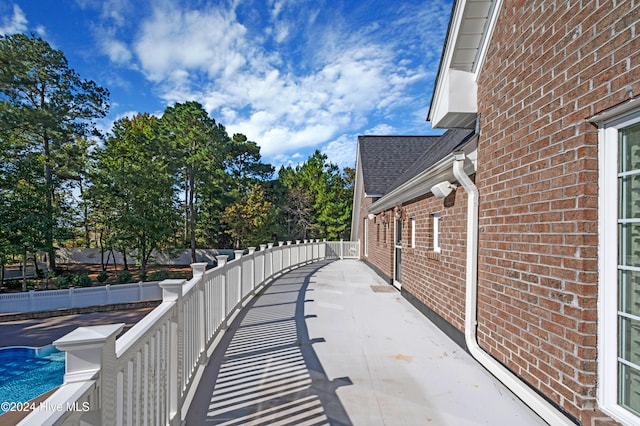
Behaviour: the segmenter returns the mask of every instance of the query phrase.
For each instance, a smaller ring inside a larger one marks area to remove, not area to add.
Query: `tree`
[[[229,144],[229,153],[225,163],[226,169],[229,174],[238,188],[246,188],[258,181],[264,181],[271,178],[274,172],[274,168],[270,164],[266,164],[261,161],[260,147],[254,141],[249,141],[245,135],[241,134],[234,134]]]
[[[192,262],[196,262],[196,250],[197,244],[196,231],[198,223],[198,210],[197,206],[198,198],[202,199],[203,189],[207,186],[216,184],[215,179],[226,155],[224,148],[229,138],[223,126],[217,124],[208,114],[198,102],[192,101],[166,108],[161,121],[163,138],[169,142],[172,152],[173,167],[179,176],[180,188],[184,195],[184,237],[191,250]]]
[[[63,53],[54,49],[46,42],[38,37],[17,34],[8,36],[0,36],[0,138],[12,140],[24,146],[26,152],[40,153],[40,165],[44,180],[44,216],[41,221],[49,225],[44,237],[50,269],[55,270],[55,259],[54,238],[58,224],[55,215],[55,196],[61,180],[54,175],[56,154],[62,144],[73,141],[75,136],[95,133],[94,120],[104,117],[107,111],[108,91],[89,80],[82,80],[74,70],[70,69]]]
[[[234,248],[239,249],[245,244],[256,245],[265,240],[268,236],[268,230],[274,218],[274,212],[272,204],[266,199],[262,187],[258,184],[251,184],[248,189],[236,203],[226,208],[224,214],[222,221],[228,228],[226,232],[234,239]]]
[[[148,114],[139,114],[132,119],[124,118],[115,122],[113,128],[113,135],[106,140],[103,148],[96,151],[96,169],[93,192],[95,205],[109,210],[107,214],[111,218],[108,224],[113,244],[123,249],[133,246],[137,249],[137,257],[141,264],[141,274],[145,273],[153,249],[166,248],[168,243],[176,232],[178,220],[177,201],[175,197],[175,175],[171,172],[169,150],[159,137],[158,119]]]
[[[337,166],[329,162],[327,156],[316,149],[313,155],[309,157],[305,163],[294,168],[290,167],[282,168],[279,173],[279,180],[286,189],[287,196],[283,208],[292,238],[304,239],[322,236],[331,239],[344,238],[349,234],[353,192],[353,172],[348,169],[341,172]]]

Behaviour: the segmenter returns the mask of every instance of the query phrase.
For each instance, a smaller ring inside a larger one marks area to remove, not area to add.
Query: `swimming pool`
[[[0,401],[12,403],[26,402],[62,384],[65,366],[65,353],[55,349],[52,344],[41,348],[19,347],[12,347],[0,348]],[[0,408],[0,415],[4,412]]]

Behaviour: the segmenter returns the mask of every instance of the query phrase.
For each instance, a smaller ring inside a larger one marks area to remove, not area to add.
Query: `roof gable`
[[[412,166],[414,162],[424,154],[428,147],[435,143],[440,136],[358,136],[359,158],[361,165],[365,195],[370,196],[381,196],[387,193],[393,183]]]
[[[450,130],[441,136],[359,136],[359,159],[361,166],[364,190],[367,196],[381,197],[410,180],[456,150],[469,139],[473,132],[468,130]]]

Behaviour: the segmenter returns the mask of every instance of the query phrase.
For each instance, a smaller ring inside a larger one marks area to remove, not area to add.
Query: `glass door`
[[[400,289],[401,287],[401,260],[402,238],[402,220],[398,218],[395,222],[394,253],[394,286]]]

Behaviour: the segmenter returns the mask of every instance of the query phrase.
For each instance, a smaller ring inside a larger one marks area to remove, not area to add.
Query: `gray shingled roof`
[[[460,147],[474,133],[469,130],[448,130],[443,136],[358,136],[361,166],[363,174],[364,188],[366,194],[380,196],[386,194],[414,177]]]

